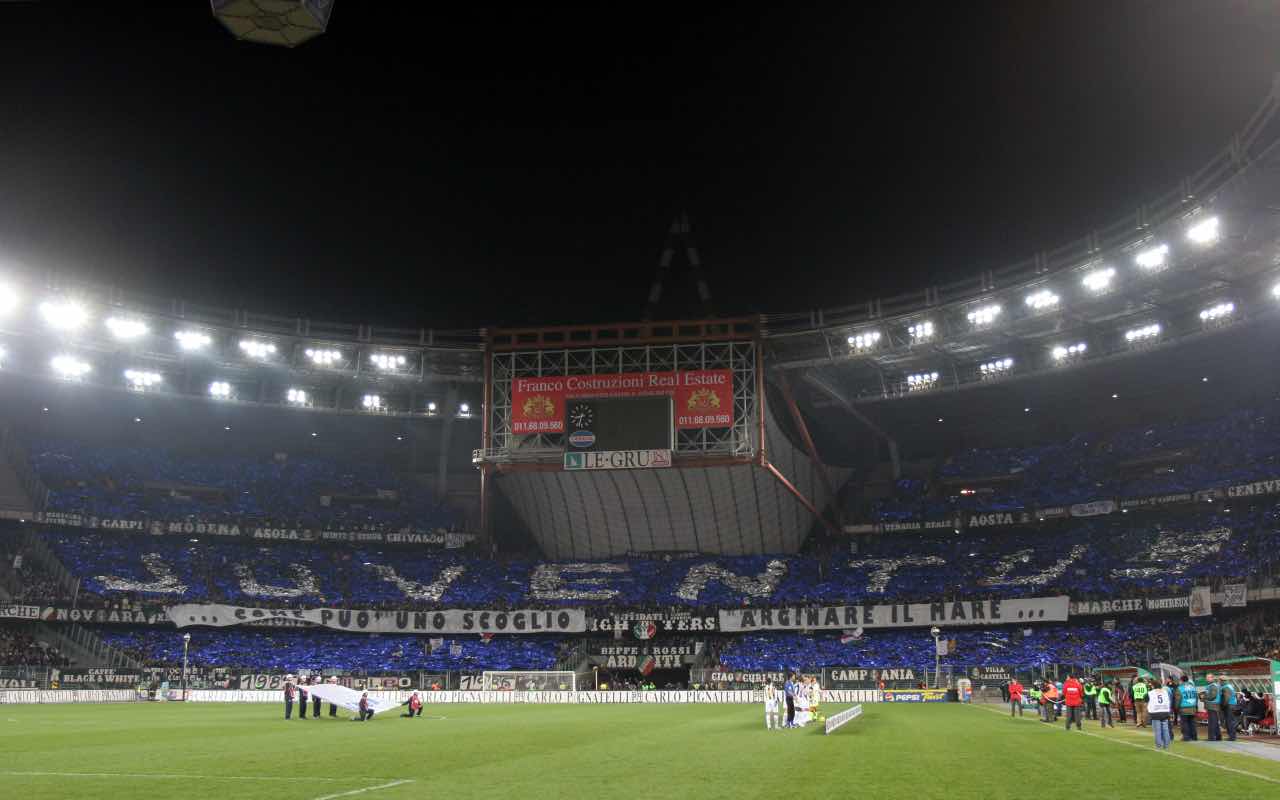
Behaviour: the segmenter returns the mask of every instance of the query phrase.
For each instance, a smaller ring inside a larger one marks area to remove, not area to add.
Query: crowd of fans
[[[942,667],[957,670],[996,665],[1030,671],[1052,664],[1102,666],[1136,663],[1147,664],[1170,658],[1173,638],[1195,628],[1186,619],[1121,623],[1110,629],[1101,625],[1052,625],[1025,629],[1011,627],[948,630],[945,638],[955,644],[940,661]],[[839,634],[764,633],[743,635],[730,640],[720,654],[720,663],[725,667],[746,672],[777,671],[798,669],[811,670],[855,664],[861,667],[933,669],[936,655],[934,640],[921,630],[867,632],[855,640]]]
[[[432,648],[432,639],[420,636],[351,634],[303,629],[219,629],[193,631],[188,653],[189,665],[214,668],[221,667],[267,672],[292,671],[305,668],[328,669],[371,673],[422,670],[433,672],[501,670],[554,670],[563,641],[552,637],[532,636],[493,637],[489,640],[470,638],[445,638]],[[95,630],[105,642],[152,665],[180,666],[183,658],[183,638],[171,629],[99,627]]]
[[[1065,521],[1051,529],[986,529],[860,539],[857,552],[810,556],[643,558],[570,564],[482,559],[453,553],[223,540],[190,542],[181,538],[49,530],[44,536],[65,566],[80,579],[83,603],[213,601],[288,607],[324,605],[388,608],[478,607],[487,608],[590,606],[597,609],[676,607],[701,609],[823,602],[876,602],[1069,594],[1076,599],[1180,593],[1211,578],[1244,578],[1280,567],[1280,510],[1239,507],[1230,513],[1197,513],[1163,517],[1132,515]]]
[[[29,666],[62,667],[69,666],[70,662],[57,648],[34,638],[24,625],[20,624],[0,622],[0,666]]]
[[[948,516],[958,511],[1001,511],[1076,504],[1098,500],[1196,492],[1280,476],[1280,403],[1279,399],[1253,408],[1241,409],[1207,420],[1156,423],[1107,435],[1079,434],[1065,441],[1020,447],[968,449],[949,458],[930,480],[904,479],[897,482],[890,495],[875,502],[871,511],[877,522]],[[972,494],[961,493],[964,488],[982,487]]]
[[[50,491],[49,510],[116,519],[141,519],[257,522],[267,526],[346,529],[455,529],[462,521],[441,504],[422,486],[406,481],[385,465],[293,456],[256,457],[172,451],[152,448],[91,445],[72,440],[32,442],[28,448],[32,465]]]

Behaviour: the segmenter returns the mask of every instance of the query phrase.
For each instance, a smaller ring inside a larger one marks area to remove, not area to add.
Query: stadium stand
[[[25,624],[4,622],[0,624],[0,666],[49,666],[58,667],[70,664],[70,660],[63,655],[57,647],[41,641],[36,638]]]
[[[965,449],[945,459],[931,480],[905,478],[897,482],[893,494],[876,502],[871,511],[876,522],[939,517],[961,511],[1009,511],[1050,506],[1061,506],[1119,497],[1138,497],[1193,492],[1272,478],[1280,473],[1280,399],[1263,405],[1240,409],[1206,419],[1147,424],[1104,435],[1077,434],[1068,440],[1033,446]]]
[[[426,638],[411,636],[376,636],[293,630],[252,631],[224,630],[195,637],[189,656],[192,665],[212,667],[237,667],[265,671],[286,671],[307,668],[370,672],[424,670],[433,672],[499,670],[546,670],[554,668],[562,641],[545,637],[494,637],[488,641],[475,638],[449,638],[433,650]],[[152,664],[170,666],[182,664],[182,640],[168,632],[151,629],[110,628],[102,625],[96,630],[105,642]]]
[[[1137,657],[1147,664],[1167,658],[1172,650],[1171,633],[1184,633],[1185,622],[1164,621],[1129,623],[1110,631],[1098,625],[1059,625],[1035,627],[1031,636],[1016,628],[965,629],[947,634],[955,643],[954,651],[940,660],[943,667],[964,669],[992,665],[1011,666],[1017,670],[1033,671],[1051,665],[1096,665],[1126,663]],[[868,632],[856,641],[842,642],[840,635],[776,633],[743,635],[732,640],[719,656],[725,667],[751,672],[792,669],[814,670],[856,663],[870,667],[932,664],[935,655],[933,641],[914,632]]]
[[[1023,596],[1064,593],[1079,599],[1183,590],[1205,579],[1245,578],[1274,572],[1280,563],[1280,510],[1238,507],[1231,510],[1113,516],[1107,519],[1071,520],[1042,528],[981,529],[865,538],[856,554],[748,556],[736,558],[640,558],[571,563],[484,559],[447,553],[309,545],[289,542],[186,541],[181,538],[46,530],[43,537],[80,582],[86,604],[116,600],[184,601],[207,600],[286,607],[324,604],[384,608],[588,606],[602,608],[690,607],[707,608],[811,602],[918,601],[948,597]],[[39,585],[28,590],[38,601]]]
[[[32,442],[27,446],[34,468],[49,489],[49,509],[120,519],[228,519],[257,521],[265,524],[336,529],[452,528],[460,523],[458,516],[444,508],[424,488],[407,484],[385,465],[276,454],[267,456],[215,455],[141,447],[122,447],[64,439]]]

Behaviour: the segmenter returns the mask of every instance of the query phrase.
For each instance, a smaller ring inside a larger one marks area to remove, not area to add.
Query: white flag
[[[1207,586],[1195,586],[1192,591],[1189,600],[1189,616],[1196,617],[1211,616],[1212,612],[1212,600],[1211,587]]]

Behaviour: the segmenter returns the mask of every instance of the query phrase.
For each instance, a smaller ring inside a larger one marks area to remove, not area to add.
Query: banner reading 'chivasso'
[[[620,397],[650,395],[673,396],[675,426],[680,429],[730,427],[733,421],[733,378],[731,370],[694,370],[690,371],[530,377],[513,378],[511,386],[511,430],[517,434],[564,433],[565,400],[592,397]]]

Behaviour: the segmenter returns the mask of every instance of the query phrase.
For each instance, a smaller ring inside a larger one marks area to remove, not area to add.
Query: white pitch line
[[[354,782],[380,779],[356,777],[347,778],[300,776],[241,776],[207,775],[153,773],[111,773],[32,771],[0,771],[0,775],[11,776],[46,777],[136,778],[252,781],[319,782]]]
[[[1105,741],[1133,747],[1160,755],[1164,755],[1217,769],[1258,779],[1269,783],[1280,784],[1280,779],[1275,778],[1183,755],[1167,750],[1162,751],[1154,748],[1154,734],[1152,746],[1147,746],[1086,731],[1077,731],[1091,737]],[[983,706],[974,706],[1000,715],[1003,716],[1003,712]],[[1038,717],[1027,718],[1019,716],[1018,720],[1037,721]]]
[[[331,794],[316,798],[313,800],[334,800],[338,798],[351,796],[380,790],[414,782],[412,779],[402,779],[379,785],[362,788],[334,794]]]

